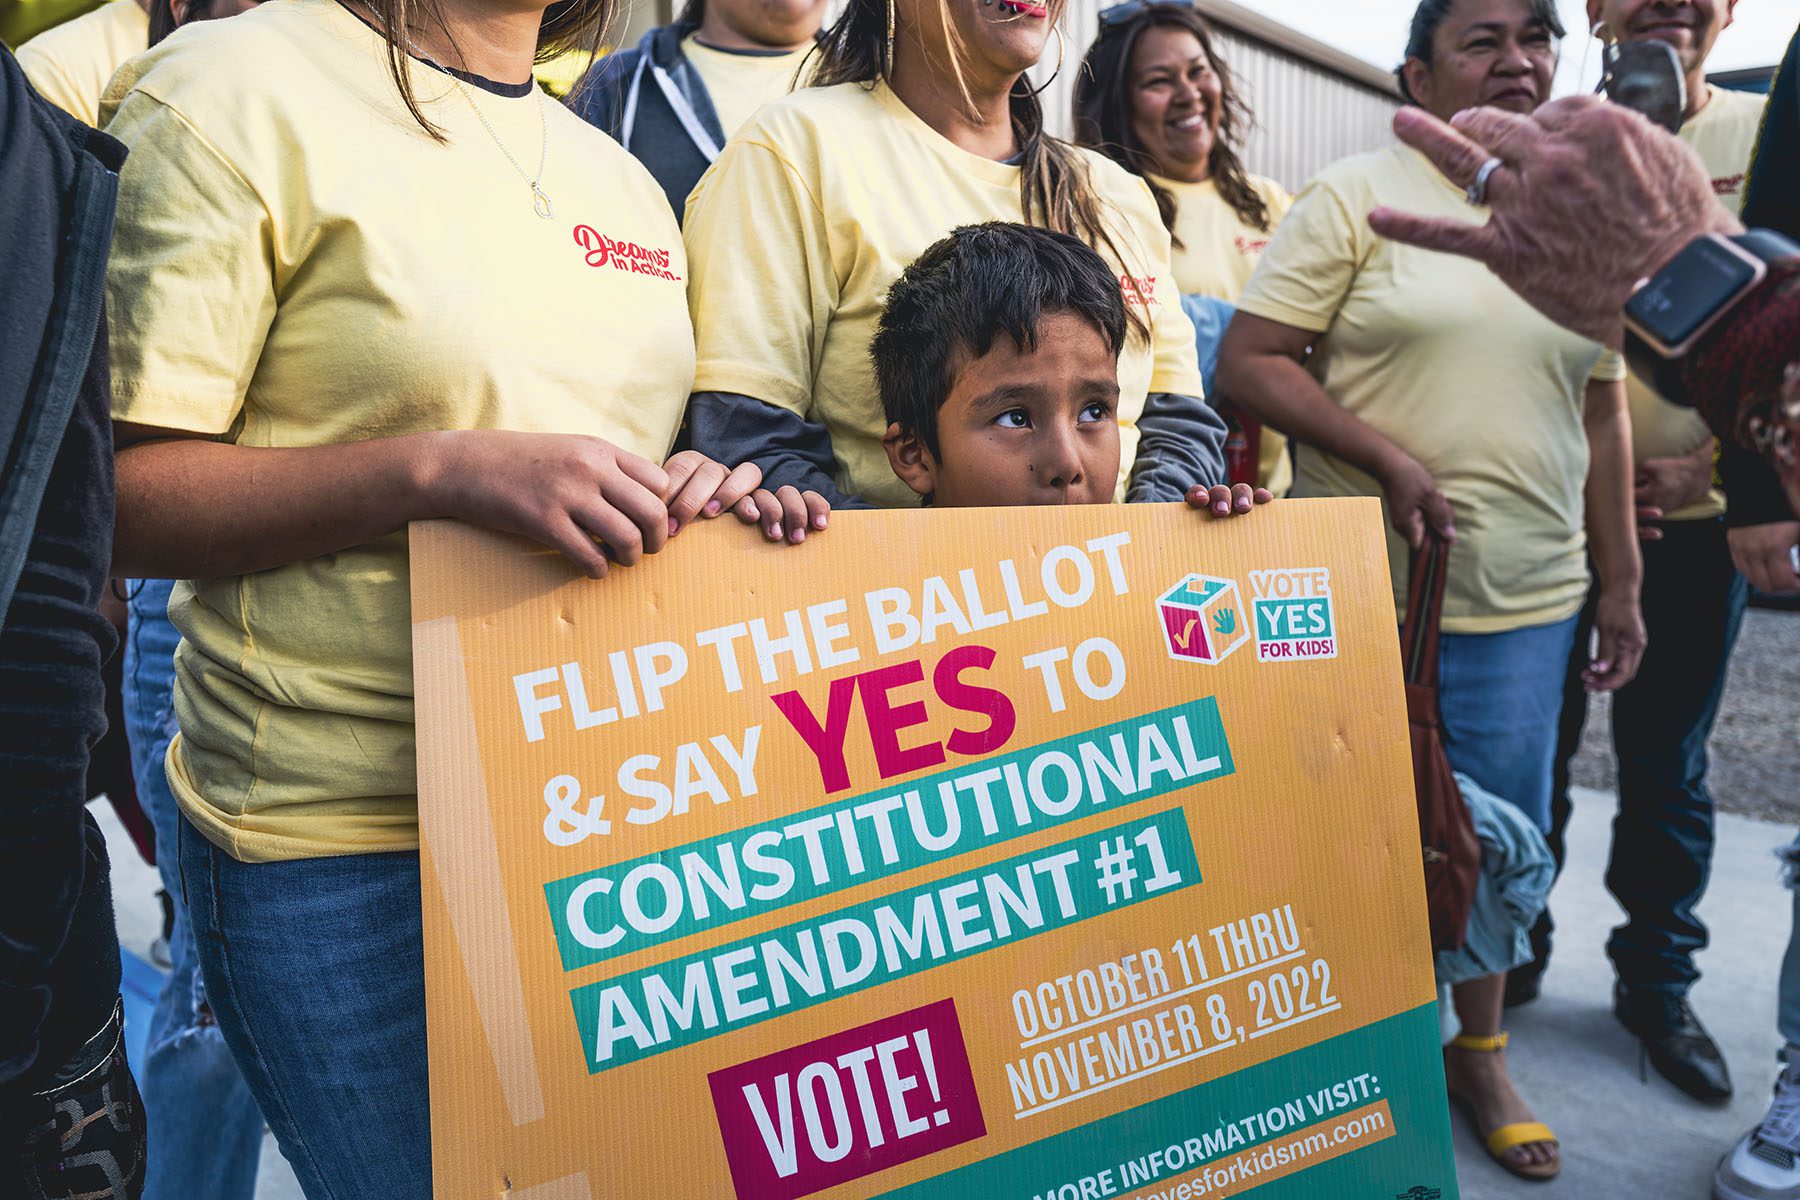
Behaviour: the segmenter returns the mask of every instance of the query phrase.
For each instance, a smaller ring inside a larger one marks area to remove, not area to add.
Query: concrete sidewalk
[[[1640,1079],[1637,1045],[1610,1014],[1612,972],[1602,947],[1620,912],[1602,886],[1615,796],[1579,788],[1569,838],[1569,864],[1551,900],[1558,926],[1556,952],[1537,1002],[1508,1012],[1513,1070],[1521,1092],[1561,1137],[1564,1169],[1550,1185],[1518,1181],[1492,1163],[1464,1121],[1453,1115],[1461,1194],[1467,1200],[1528,1196],[1545,1200],[1707,1200],[1714,1164],[1736,1139],[1764,1115],[1776,1071],[1775,990],[1780,961],[1788,940],[1791,906],[1772,851],[1792,839],[1793,828],[1722,813],[1710,887],[1700,912],[1712,932],[1712,946],[1698,958],[1705,976],[1691,995],[1695,1009],[1721,1046],[1731,1066],[1737,1095],[1731,1106],[1716,1109],[1691,1101],[1652,1072]]]
[[[1723,1047],[1733,1069],[1739,1097],[1729,1108],[1713,1109],[1692,1102],[1654,1075],[1641,1081],[1635,1044],[1610,1015],[1611,972],[1602,945],[1619,912],[1602,886],[1614,796],[1580,788],[1569,836],[1570,862],[1552,903],[1559,924],[1557,953],[1538,1002],[1507,1014],[1515,1039],[1511,1062],[1523,1093],[1562,1138],[1565,1166],[1560,1178],[1547,1186],[1515,1180],[1490,1161],[1462,1119],[1453,1116],[1462,1196],[1467,1200],[1530,1197],[1545,1200],[1706,1200],[1716,1159],[1763,1113],[1775,1075],[1775,979],[1788,936],[1790,905],[1772,851],[1793,836],[1790,827],[1721,814],[1712,883],[1701,912],[1713,931],[1713,946],[1700,958],[1706,977],[1694,992],[1695,1007]],[[112,848],[120,937],[127,949],[144,956],[157,931],[156,873],[137,858],[107,805],[94,806]],[[298,1187],[271,1140],[267,1138],[257,1200],[301,1200]],[[1385,1195],[1343,1200],[1388,1200]]]

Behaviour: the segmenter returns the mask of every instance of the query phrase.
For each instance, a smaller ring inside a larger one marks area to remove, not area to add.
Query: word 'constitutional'
[[[581,873],[546,885],[546,896],[566,970],[576,967],[997,843],[1110,806],[1138,803],[1232,772],[1229,749],[1216,703],[1208,697],[899,785]]]

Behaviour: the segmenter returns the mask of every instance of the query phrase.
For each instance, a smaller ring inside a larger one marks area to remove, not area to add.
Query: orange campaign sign
[[[1289,501],[1225,522],[1174,505],[843,513],[801,547],[778,547],[725,520],[693,526],[653,559],[595,582],[527,542],[446,522],[414,525],[411,544],[433,1153],[437,1196],[561,1200],[627,1196],[1196,1200],[1201,1197],[1455,1197],[1396,630],[1377,501]]]

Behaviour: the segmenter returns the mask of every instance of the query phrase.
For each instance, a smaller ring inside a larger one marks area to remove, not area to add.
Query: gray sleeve
[[[687,412],[687,434],[691,447],[728,466],[751,461],[763,471],[764,486],[772,490],[785,485],[819,493],[834,509],[869,508],[867,502],[839,491],[835,477],[836,463],[828,430],[821,424],[809,422],[787,410],[744,395],[721,392],[702,392],[691,395]]]
[[[1200,398],[1170,393],[1150,393],[1138,422],[1140,440],[1127,496],[1128,502],[1155,502],[1180,501],[1194,484],[1211,485],[1227,481],[1223,449],[1227,430],[1223,419]]]

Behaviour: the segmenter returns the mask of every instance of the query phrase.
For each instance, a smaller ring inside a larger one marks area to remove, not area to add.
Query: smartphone
[[[1606,43],[1603,49],[1603,71],[1600,89],[1612,101],[1635,110],[1653,122],[1672,132],[1679,131],[1687,101],[1685,77],[1676,51],[1666,43],[1654,39],[1623,43]]]

